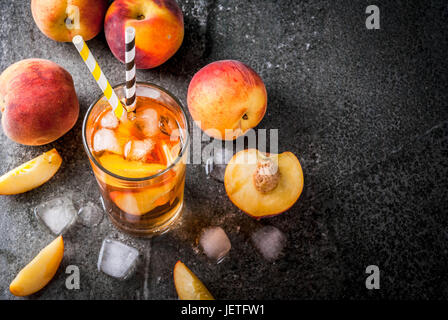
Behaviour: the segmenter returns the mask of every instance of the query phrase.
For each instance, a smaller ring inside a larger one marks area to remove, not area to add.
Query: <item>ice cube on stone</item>
[[[138,250],[123,243],[112,239],[105,239],[102,244],[98,260],[98,270],[112,277],[122,280],[129,278],[135,270],[135,267],[137,263],[139,254]]]
[[[233,144],[224,143],[224,147],[219,146],[215,146],[213,150],[213,156],[215,165],[216,164],[226,165],[232,158],[234,154],[233,145]]]
[[[118,127],[119,123],[118,119],[117,118],[112,111],[109,111],[103,116],[100,123],[103,128],[114,129]]]
[[[210,175],[214,168],[212,167],[214,166],[213,163],[213,158],[211,157],[207,159],[205,163],[205,171],[207,176]]]
[[[226,167],[225,165],[217,164],[213,164],[210,171],[210,166],[207,170],[206,168],[206,172],[209,171],[210,176],[214,178],[216,180],[222,182],[224,182],[225,171]]]
[[[122,149],[115,135],[114,131],[113,131],[109,129],[100,129],[95,133],[93,141],[93,148],[95,152],[99,152],[108,151],[121,155],[122,153]]]
[[[154,149],[155,144],[150,138],[143,140],[134,140],[130,141],[125,145],[124,150],[124,154],[125,158],[130,160],[141,161],[145,160],[146,156]]]
[[[88,202],[85,206],[81,207],[78,212],[78,217],[79,221],[82,224],[87,227],[93,227],[98,225],[102,220],[104,215],[102,210],[92,202]]]
[[[253,233],[251,238],[252,242],[255,247],[261,254],[266,260],[271,261],[278,259],[281,255],[286,243],[286,237],[280,230],[275,227],[271,226],[265,226]]]
[[[214,147],[213,152],[213,157],[207,159],[205,168],[206,174],[221,182],[224,182],[224,176],[227,163],[230,161],[234,154],[233,144],[230,145],[226,144],[224,148],[219,145]]]
[[[159,117],[157,112],[155,109],[147,108],[136,112],[136,123],[141,129],[141,130],[146,137],[152,137],[156,135],[161,132],[160,128],[159,127]]]
[[[202,231],[200,236],[199,243],[207,257],[213,260],[217,260],[217,263],[221,262],[227,254],[231,248],[231,244],[229,239],[224,230],[220,227],[208,227]]]
[[[61,198],[56,198],[41,204],[40,204],[34,208],[34,212],[39,221],[52,233],[55,235],[59,235],[66,231],[76,220],[77,214],[72,202],[69,198],[65,197],[59,197]]]

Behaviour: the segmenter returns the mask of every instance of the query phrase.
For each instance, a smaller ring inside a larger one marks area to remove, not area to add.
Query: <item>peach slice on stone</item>
[[[57,172],[61,165],[62,159],[55,148],[49,151],[19,166],[0,177],[0,194],[7,195],[23,193],[38,187],[48,181]]]
[[[235,154],[228,164],[225,171],[224,182],[226,191],[231,201],[240,209],[251,216],[257,218],[270,217],[281,213],[287,210],[298,200],[303,188],[303,172],[299,161],[295,155],[290,152],[286,152],[279,154],[265,154],[255,149],[246,149]]]
[[[62,236],[59,236],[48,245],[40,251],[38,255],[20,271],[11,283],[9,288],[11,293],[16,296],[26,296],[34,293],[40,290],[47,285],[49,281],[53,278],[62,260],[64,252],[64,245]]]
[[[178,261],[175,265],[173,273],[175,287],[180,300],[214,300],[212,295],[201,281],[185,264],[180,261]]]

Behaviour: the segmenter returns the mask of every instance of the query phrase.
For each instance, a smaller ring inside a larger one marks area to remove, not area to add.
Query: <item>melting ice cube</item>
[[[226,165],[231,159],[234,155],[233,144],[229,144],[225,143],[224,147],[219,146],[215,146],[213,150],[214,150],[213,155],[215,165],[216,164]]]
[[[279,258],[282,253],[284,247],[286,243],[286,237],[280,230],[275,227],[271,226],[265,226],[260,229],[253,234],[251,238],[253,244],[265,259],[269,261],[273,261]]]
[[[114,131],[113,131],[109,129],[100,129],[95,133],[93,141],[93,148],[95,152],[109,151],[120,155],[122,154],[122,149],[115,135]]]
[[[160,115],[158,124],[159,126],[160,131],[166,135],[171,137],[173,140],[177,140],[180,136],[180,131],[177,123],[175,119],[167,112],[163,113],[165,114]]]
[[[230,145],[226,144],[224,148],[219,145],[215,145],[213,151],[213,157],[208,158],[205,166],[206,174],[211,176],[218,181],[223,182],[224,180],[225,169],[227,164],[233,156],[234,152],[233,148],[233,144]]]
[[[59,235],[66,231],[76,220],[77,214],[72,202],[69,198],[65,197],[59,197],[61,198],[56,198],[44,203],[40,204],[34,208],[34,212],[39,221],[55,235]]]
[[[137,125],[141,128],[141,130],[146,137],[152,137],[156,135],[161,132],[159,126],[159,117],[157,111],[153,109],[149,108],[136,112],[136,121]]]
[[[125,145],[124,150],[124,155],[126,159],[139,161],[143,161],[147,156],[153,149],[155,144],[150,138],[143,140],[136,140],[130,141]]]
[[[119,123],[118,119],[117,118],[113,113],[114,112],[110,111],[106,113],[101,120],[101,125],[103,128],[114,129],[118,127]]]
[[[109,239],[105,239],[102,244],[98,260],[98,270],[101,271],[110,276],[122,280],[127,278],[135,271],[135,267],[137,262],[139,253],[138,250],[123,243],[115,240]]]
[[[78,212],[78,216],[79,222],[81,222],[84,226],[91,227],[97,226],[102,220],[104,215],[102,210],[92,202],[88,202],[85,206],[81,207],[79,211]]]
[[[231,248],[231,244],[229,239],[224,230],[220,227],[210,227],[203,230],[200,237],[199,243],[207,257],[211,259],[216,260],[218,263],[222,261],[225,256]]]

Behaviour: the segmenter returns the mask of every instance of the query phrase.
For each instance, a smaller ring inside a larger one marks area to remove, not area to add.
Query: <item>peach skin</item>
[[[31,0],[31,9],[34,20],[39,29],[48,37],[53,40],[61,42],[71,42],[74,35],[81,35],[86,41],[92,39],[102,30],[104,18],[108,4],[108,0],[73,0],[69,1],[41,0]]]
[[[79,113],[79,105],[72,77],[66,70],[57,64],[48,60],[40,59],[26,59],[9,66],[0,76],[0,109],[2,113],[2,125],[4,133],[12,140],[18,143],[26,145],[43,145],[54,141],[70,130],[76,123]]]
[[[116,58],[122,62],[125,62],[125,42],[124,37],[126,27],[131,26],[135,28],[136,32],[135,44],[136,48],[135,64],[137,69],[147,69],[156,67],[167,61],[180,48],[184,35],[184,24],[182,11],[174,0],[117,0],[112,3],[107,12],[104,26],[106,39],[110,49]]]
[[[256,126],[263,119],[267,106],[267,95],[265,86],[262,80],[256,72],[246,65],[238,61],[230,60],[224,60],[211,63],[197,72],[192,79],[189,85],[187,98],[188,106],[191,115],[196,124],[206,133],[215,138],[228,140],[232,140],[244,134],[250,129]]]

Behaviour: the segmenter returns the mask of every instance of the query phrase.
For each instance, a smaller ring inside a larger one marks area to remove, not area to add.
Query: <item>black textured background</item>
[[[245,215],[230,203],[221,183],[206,177],[203,165],[188,166],[186,193],[187,210],[179,227],[167,234],[149,241],[135,239],[119,234],[105,218],[98,228],[90,229],[77,225],[65,235],[66,249],[62,265],[55,278],[45,289],[31,297],[43,299],[177,299],[172,279],[172,268],[179,258],[199,276],[218,299],[333,299],[337,298],[448,299],[447,267],[448,263],[448,103],[447,77],[448,5],[446,1],[299,1],[236,0],[232,1],[184,0],[178,2],[185,14],[185,41],[177,54],[160,68],[137,72],[138,79],[157,83],[171,91],[185,104],[188,84],[194,73],[209,62],[222,59],[236,59],[247,63],[262,76],[268,91],[268,112],[258,128],[279,128],[279,151],[293,151],[302,163],[306,186],[300,200],[287,213],[258,222]],[[0,139],[0,162],[4,172],[52,147],[56,147],[64,159],[63,167],[50,182],[31,192],[16,196],[0,196],[0,299],[13,299],[7,287],[15,275],[52,237],[36,221],[31,209],[41,202],[56,196],[73,193],[79,196],[80,202],[98,198],[94,178],[82,148],[81,123],[88,106],[100,92],[72,45],[53,42],[42,35],[33,22],[28,1],[0,1],[0,70],[21,59],[32,57],[52,59],[73,74],[82,112],[75,128],[50,146],[36,148],[17,145],[1,134]],[[142,254],[137,275],[124,282],[114,280],[96,270],[97,253],[105,236],[115,237],[136,246]],[[232,247],[229,257],[219,265],[211,263],[196,248],[195,240],[202,227],[220,224],[230,236]],[[284,257],[273,263],[263,260],[250,243],[250,234],[262,225],[274,225],[286,234],[288,242]],[[124,67],[112,56],[102,33],[87,43],[113,85],[124,81]],[[365,267],[371,264],[379,265],[381,272],[381,289],[370,291],[365,288]],[[65,289],[65,266],[78,265],[81,271],[81,290],[72,291]],[[380,7],[381,30],[367,30],[365,8],[372,3]]]

